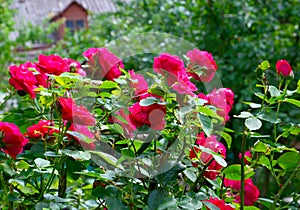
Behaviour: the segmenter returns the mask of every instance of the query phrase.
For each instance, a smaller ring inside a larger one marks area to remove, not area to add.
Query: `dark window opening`
[[[81,29],[84,28],[84,20],[67,20],[66,22],[66,26],[70,31],[70,32],[74,33],[73,32]]]

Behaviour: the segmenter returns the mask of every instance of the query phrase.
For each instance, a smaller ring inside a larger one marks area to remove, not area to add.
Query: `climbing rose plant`
[[[58,55],[38,55],[38,62],[28,62],[9,66],[10,82],[11,86],[1,106],[8,110],[1,113],[0,132],[0,154],[1,182],[0,209],[181,209],[245,209],[258,209],[258,205],[275,209],[287,204],[282,201],[282,194],[289,184],[299,171],[300,161],[299,151],[284,144],[284,139],[298,135],[300,131],[299,122],[283,124],[279,116],[281,105],[290,104],[300,108],[300,102],[296,98],[300,92],[300,81],[295,90],[288,90],[289,83],[294,79],[292,67],[286,60],[278,61],[274,70],[267,60],[262,62],[253,73],[257,74],[259,91],[255,94],[261,103],[245,102],[250,108],[233,117],[231,111],[235,103],[233,91],[229,88],[215,88],[205,93],[206,86],[214,79],[218,66],[211,53],[196,49],[187,52],[183,59],[177,55],[165,53],[155,56],[152,69],[144,72],[131,69],[127,70],[122,60],[105,48],[91,48],[82,53],[84,59],[82,63],[69,58],[63,58]],[[253,179],[257,176],[255,169],[263,167],[269,171],[279,188],[279,192],[269,198],[260,198],[260,192]],[[240,139],[242,147],[238,155],[240,163],[229,163],[226,156],[231,147],[232,141],[238,141],[232,137]],[[230,130],[224,126],[234,117],[241,120],[246,129],[241,132]],[[279,82],[277,86],[269,83],[268,72],[276,70],[278,74]],[[6,102],[13,99],[18,100],[20,106],[14,109],[4,106]],[[273,127],[273,131],[265,130],[262,126]],[[255,144],[246,143],[255,140]]]

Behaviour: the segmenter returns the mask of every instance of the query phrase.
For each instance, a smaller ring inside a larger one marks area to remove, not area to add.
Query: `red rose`
[[[108,49],[104,48],[91,48],[87,50],[82,54],[88,59],[88,63],[91,67],[87,69],[92,76],[92,78],[105,78],[112,81],[120,76],[122,73],[119,68],[124,68],[124,66],[122,60],[118,58],[115,54],[111,53]]]
[[[229,115],[228,115],[231,110],[234,103],[234,94],[232,90],[228,88],[221,88],[217,90],[214,90],[210,93],[205,96],[205,95],[201,93],[197,95],[199,98],[209,101],[206,103],[215,106],[217,109],[218,107],[217,114],[220,116],[224,118],[224,123],[230,119]]]
[[[213,135],[209,137],[205,137],[204,132],[200,132],[202,133],[198,134],[197,139],[195,143],[196,145],[200,145],[222,155],[225,159],[226,155],[226,149],[224,145],[222,143],[218,142],[216,136]],[[223,167],[220,165],[214,160],[209,164],[204,174],[205,177],[213,180],[216,179],[220,171]],[[210,154],[201,151],[198,147],[194,147],[194,148],[190,150],[190,154],[189,156],[191,160],[196,159],[197,159],[198,155],[196,154],[201,152],[200,159],[203,163],[203,164],[207,164],[212,160],[213,156]],[[192,162],[193,167],[198,167],[197,163]]]
[[[42,138],[46,136],[46,135],[50,135],[51,136],[54,132],[58,132],[59,131],[52,128],[49,128],[49,126],[53,126],[55,124],[52,121],[48,120],[40,120],[38,123],[31,126],[27,128],[28,132],[24,134],[26,137],[31,138]]]
[[[166,106],[155,103],[148,106],[141,106],[139,102],[138,102],[129,107],[130,114],[129,115],[132,124],[137,127],[142,127],[140,126],[146,125],[150,127],[154,130],[160,130],[164,129],[165,123],[164,117],[165,117],[166,110]]]
[[[94,134],[85,126],[83,125],[75,124],[73,123],[68,130],[70,131],[74,131],[79,133],[89,138],[89,139],[93,139],[94,138]],[[77,143],[81,144],[81,146],[85,149],[91,150],[95,150],[96,146],[93,141],[89,143],[84,141],[78,138],[68,134],[66,135],[70,138],[68,139],[74,139]]]
[[[224,200],[221,200],[217,198],[212,198],[212,197],[211,195],[209,200],[206,200],[206,202],[209,202],[213,204],[218,207],[219,207],[220,210],[234,210],[234,208],[228,204],[226,204]],[[209,210],[209,208],[207,207],[205,208]]]
[[[200,49],[194,49],[193,51],[189,51],[186,56],[190,58],[190,63],[188,66],[188,74],[198,81],[208,82],[211,81],[218,67],[216,63],[213,58],[212,54],[208,52],[199,50]]]
[[[86,75],[86,72],[81,68],[81,64],[77,61],[69,58],[64,58],[64,59],[67,63],[69,67],[70,71],[70,72],[79,74],[80,75],[83,77],[87,76]]]
[[[129,70],[128,72],[130,76],[131,81],[130,82],[130,88],[133,88],[136,95],[139,95],[148,91],[148,84],[144,77],[140,74],[137,74],[133,71],[135,70]]]
[[[291,67],[289,63],[287,62],[289,61],[283,60],[278,60],[276,64],[276,68],[278,75],[281,75],[285,77],[290,76],[294,75],[293,74],[293,72]]]
[[[58,75],[63,74],[61,73],[66,72],[70,71],[70,68],[66,60],[57,55],[50,55],[48,56],[41,54],[38,57],[38,61],[39,61],[36,65],[41,73],[44,73]]]
[[[34,90],[36,87],[37,80],[36,79],[32,71],[29,70],[27,66],[30,64],[28,63],[24,63],[26,64],[21,64],[20,66],[12,65],[9,68],[10,75],[11,77],[9,80],[10,85],[12,85],[15,89],[19,91],[23,91],[29,94],[31,98],[35,98],[36,96],[34,92]]]
[[[28,143],[28,139],[23,136],[19,129],[15,124],[6,122],[0,122],[0,136],[1,136],[0,140],[0,144],[1,150],[13,157],[15,159],[17,158],[15,157],[23,151],[23,147]]]
[[[249,178],[245,180],[244,185],[245,196],[244,197],[244,202],[246,206],[252,206],[258,200],[260,193],[258,189],[253,183],[251,179],[252,178]],[[233,189],[233,191],[231,194],[235,198],[234,202],[239,203],[240,201],[240,197],[239,192],[241,189],[241,181],[239,180],[232,180],[225,178],[224,181],[224,186]]]
[[[165,76],[173,75],[177,77],[177,76],[179,73],[180,72],[184,72],[185,70],[184,63],[178,56],[167,54],[169,53],[163,53],[158,56],[160,57],[155,57],[154,59],[154,63],[153,65],[154,71]],[[167,72],[172,74],[169,74],[165,75]],[[175,80],[174,82],[170,82],[172,83],[176,82]]]
[[[75,110],[73,110],[73,122],[82,125],[91,125],[91,126],[95,125],[96,122],[94,117],[92,115],[87,109],[86,107],[82,106],[76,106]]]
[[[95,125],[95,119],[87,109],[86,107],[82,106],[77,106],[75,101],[71,98],[59,98],[59,105],[61,110],[62,118],[63,120],[67,120],[71,122],[74,122],[81,125]]]
[[[184,62],[177,56],[168,54],[169,53],[164,53],[159,55],[159,57],[155,57],[154,59],[154,63],[153,65],[154,71],[166,77],[168,85],[170,86],[179,93],[182,94],[189,94],[193,96],[195,94],[192,92],[197,90],[196,86],[191,82],[184,66]]]

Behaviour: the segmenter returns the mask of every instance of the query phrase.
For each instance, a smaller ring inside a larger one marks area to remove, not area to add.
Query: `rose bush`
[[[230,112],[235,104],[233,91],[229,88],[216,88],[207,93],[200,91],[213,79],[218,67],[210,53],[196,49],[187,52],[183,61],[178,55],[163,53],[153,59],[153,71],[149,70],[144,74],[132,69],[127,71],[121,59],[105,48],[91,48],[82,53],[85,60],[81,63],[69,58],[63,58],[57,55],[40,55],[37,62],[12,65],[9,69],[11,90],[5,101],[10,97],[17,97],[22,106],[1,114],[0,131],[0,165],[1,171],[0,182],[0,209],[7,209],[194,209],[237,209],[280,208],[287,205],[293,207],[294,203],[284,203],[282,195],[290,182],[299,173],[300,159],[299,151],[285,143],[285,139],[299,134],[299,121],[288,124],[281,123],[279,114],[281,106],[291,104],[300,107],[300,102],[297,98],[300,92],[300,81],[295,90],[288,90],[288,86],[293,78],[292,68],[287,61],[278,61],[274,69],[269,69],[271,65],[265,60],[255,70],[260,83],[256,85],[263,90],[255,93],[261,103],[243,102],[251,108],[233,116]],[[259,176],[255,171],[263,168],[268,170],[278,185],[278,193],[269,197],[261,197],[260,190],[255,182]],[[238,155],[238,162],[229,161],[227,156],[231,149],[231,144],[239,140],[242,145]],[[245,131],[234,131],[224,127],[233,117],[242,121]],[[270,83],[268,72],[277,70],[279,77],[278,87]],[[272,127],[271,133],[267,133],[265,127]],[[300,194],[294,194],[295,200]]]

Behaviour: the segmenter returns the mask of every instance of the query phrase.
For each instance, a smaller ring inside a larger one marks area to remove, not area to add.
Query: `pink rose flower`
[[[289,61],[283,60],[278,60],[276,64],[276,68],[278,75],[282,75],[283,77],[292,76],[293,74],[292,68],[291,67],[289,63],[287,62]]]
[[[130,88],[133,88],[136,95],[139,95],[144,93],[148,91],[148,84],[144,77],[141,74],[137,74],[133,71],[135,70],[129,70],[128,72],[130,76],[131,81],[130,82]]]
[[[191,82],[184,66],[184,62],[177,56],[168,54],[169,53],[164,53],[159,55],[159,57],[155,57],[154,59],[154,63],[153,65],[154,71],[164,76],[167,80],[168,85],[170,86],[179,93],[182,94],[188,94],[194,96],[194,95],[193,91],[197,90],[196,86]]]
[[[214,76],[215,72],[217,71],[218,67],[216,63],[213,58],[212,54],[208,52],[199,50],[195,48],[193,51],[189,51],[186,56],[190,58],[190,63],[188,66],[188,74],[194,78],[196,80],[204,82],[210,82]]]
[[[9,67],[9,70],[11,78],[9,80],[10,85],[12,85],[15,89],[19,91],[23,91],[28,94],[29,94],[31,98],[35,98],[36,96],[34,92],[34,90],[36,87],[37,81],[32,71],[31,72],[28,68],[29,63],[24,63],[26,64],[21,64],[20,66],[12,65]]]
[[[81,64],[77,61],[69,58],[64,58],[64,59],[67,63],[69,67],[70,71],[70,72],[79,74],[80,75],[83,77],[87,76],[86,75],[86,72],[81,68]]]
[[[210,93],[205,96],[203,93],[198,94],[198,97],[208,101],[207,105],[208,104],[212,105],[219,109],[217,112],[218,115],[224,118],[224,123],[230,119],[229,115],[228,115],[232,108],[234,103],[234,94],[232,90],[228,88],[221,88],[217,90],[214,90]]]
[[[62,58],[58,55],[53,55],[45,56],[47,55],[40,54],[38,57],[38,61],[39,61],[36,65],[38,69],[41,73],[51,74],[58,75],[63,74],[61,73],[66,72],[70,71],[70,68],[66,60]]]
[[[87,69],[89,75],[90,73],[93,79],[98,79],[105,78],[112,81],[120,76],[122,73],[119,68],[124,68],[124,66],[122,60],[115,55],[106,48],[90,48],[83,53],[83,56],[87,58],[88,59],[88,63],[91,67]]]
[[[50,120],[40,120],[38,123],[31,126],[27,128],[27,130],[28,132],[24,134],[26,137],[36,139],[44,138],[47,135],[51,136],[54,132],[58,132],[58,130],[51,128],[48,127],[50,126],[54,126],[54,122]]]
[[[63,121],[64,120],[68,120],[66,121],[74,122],[81,125],[91,125],[91,126],[95,125],[96,122],[94,117],[92,115],[87,109],[86,107],[76,105],[76,102],[71,98],[59,98],[59,105],[61,112]]]
[[[249,178],[245,180],[244,185],[245,194],[244,198],[244,202],[246,206],[253,206],[256,201],[258,200],[260,193],[258,189],[253,183],[251,179],[252,178]],[[241,189],[241,181],[239,180],[232,180],[225,178],[224,181],[224,186],[233,189],[233,194],[232,194],[235,198],[234,202],[239,203],[240,201],[240,197],[239,192]]]
[[[19,129],[15,124],[7,122],[0,122],[0,136],[1,136],[0,140],[1,150],[15,159],[17,158],[15,157],[23,151],[23,147],[28,143],[28,139],[23,136]]]
[[[198,134],[197,139],[195,143],[196,145],[200,145],[213,151],[220,154],[222,157],[226,158],[226,149],[224,145],[222,143],[218,142],[216,136],[212,135],[209,137],[205,137],[204,132],[200,132],[202,133]],[[220,165],[214,160],[209,164],[204,174],[205,177],[213,180],[216,179],[220,171],[223,167]],[[213,159],[212,155],[201,151],[198,147],[194,147],[194,148],[190,150],[190,154],[189,156],[191,160],[196,159],[198,159],[198,153],[201,153],[200,158],[200,159],[203,164],[207,164]],[[192,162],[193,167],[198,167],[198,163]]]
[[[204,200],[207,202],[209,202],[213,204],[218,207],[219,207],[220,210],[234,210],[234,208],[228,204],[226,204],[224,200],[221,200],[217,198],[213,198],[211,195],[209,200]],[[206,207],[207,210],[210,210],[208,209],[210,208]]]
[[[148,106],[141,106],[139,102],[138,102],[134,104],[128,109],[130,112],[129,117],[132,124],[137,127],[142,127],[140,126],[146,125],[150,127],[154,130],[163,130],[166,123],[164,119],[166,111],[166,106],[155,103]]]

